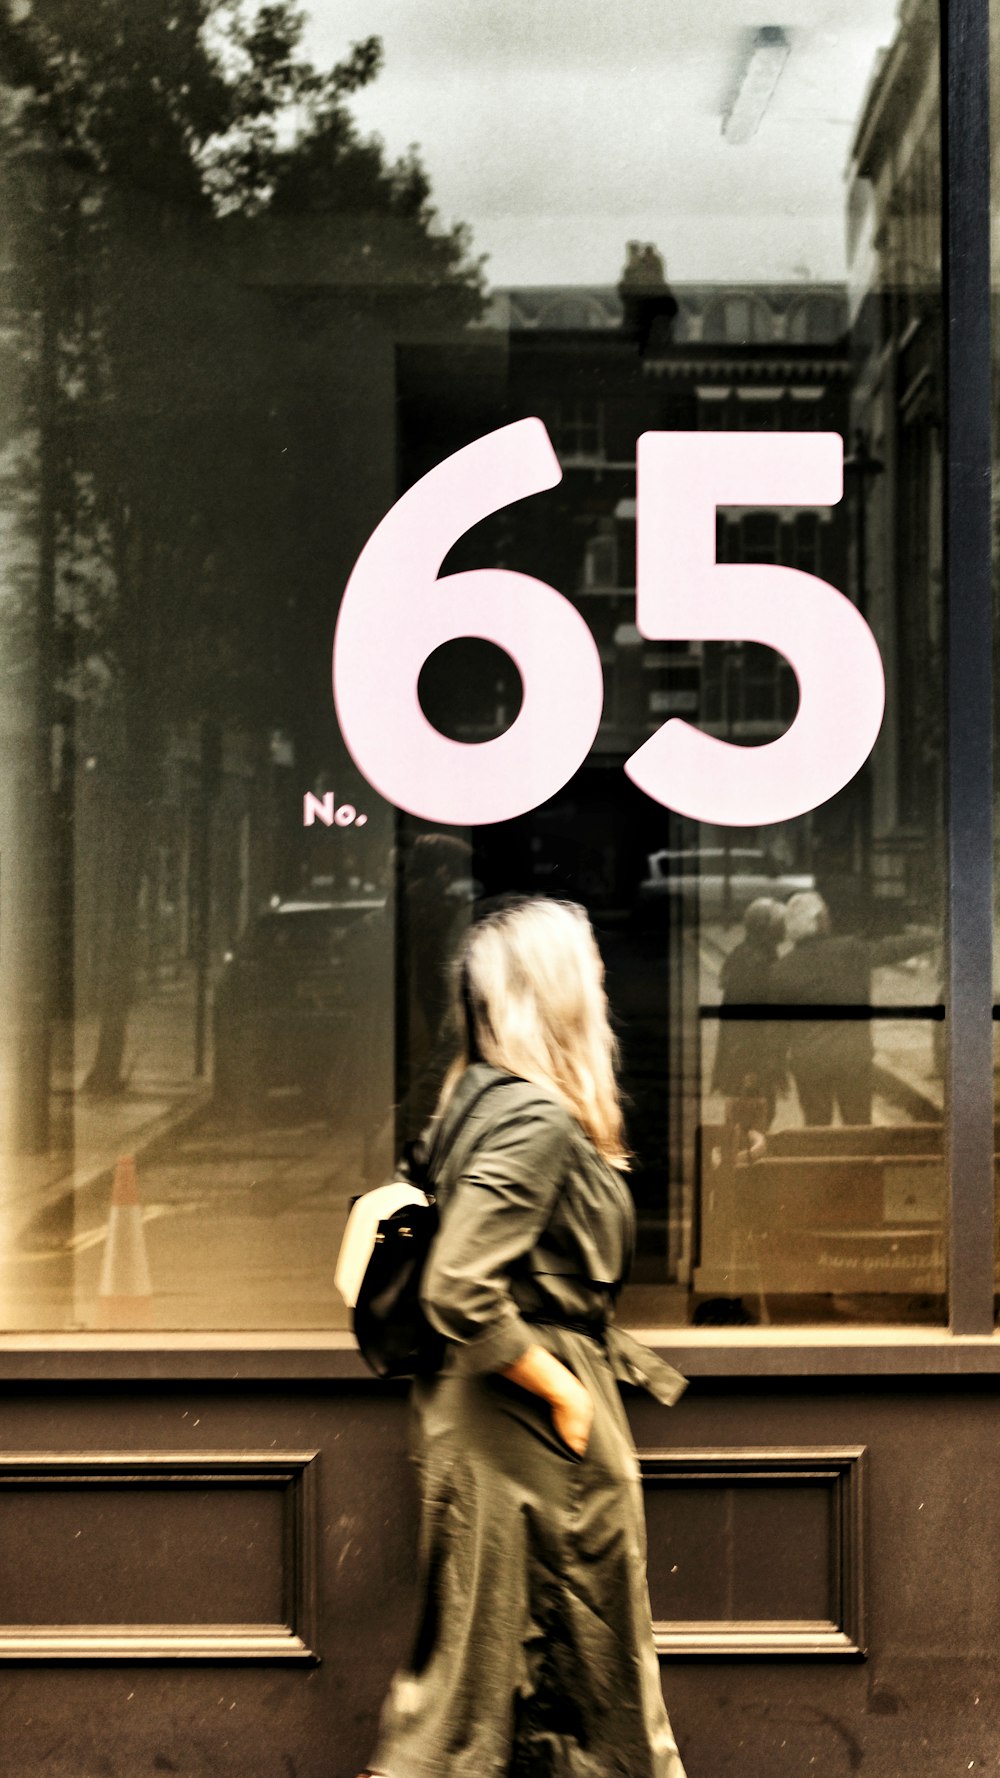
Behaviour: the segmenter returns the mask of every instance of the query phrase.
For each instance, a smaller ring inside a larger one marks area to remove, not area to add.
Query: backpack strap
[[[474,1113],[488,1094],[497,1087],[517,1078],[513,1076],[505,1076],[500,1079],[489,1080],[476,1092],[453,1126],[445,1144],[444,1135],[445,1119],[441,1120],[434,1135],[424,1168],[423,1184],[429,1195],[433,1195],[442,1164],[454,1148]]]

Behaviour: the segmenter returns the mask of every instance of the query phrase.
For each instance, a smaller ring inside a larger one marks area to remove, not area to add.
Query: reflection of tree
[[[41,495],[36,534],[51,537],[48,607],[44,560],[35,581],[34,659],[44,687],[33,707],[40,743],[33,788],[44,797],[55,697],[100,726],[115,787],[105,845],[106,944],[99,989],[100,1037],[88,1084],[95,1093],[118,1091],[134,972],[140,887],[171,734],[198,724],[205,739],[221,725],[293,727],[296,612],[275,605],[287,568],[275,515],[276,448],[269,427],[301,348],[297,317],[252,287],[246,270],[305,236],[322,245],[324,278],[371,305],[380,289],[400,289],[428,322],[460,323],[478,311],[480,280],[463,230],[436,232],[427,181],[415,153],[390,166],[379,143],[360,140],[348,109],[351,94],[375,78],[382,58],[377,38],[358,45],[333,69],[319,70],[299,54],[304,17],[284,0],[247,19],[229,1],[37,0],[33,7],[0,9],[0,70],[13,96],[0,120],[0,153],[27,193],[15,284],[6,292],[21,362],[30,362],[41,457],[30,470]],[[351,353],[350,329],[323,342],[328,352]],[[37,881],[50,875],[40,840]],[[203,744],[203,778],[214,749]]]

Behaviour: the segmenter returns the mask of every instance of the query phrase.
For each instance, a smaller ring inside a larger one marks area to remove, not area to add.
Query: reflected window
[[[584,589],[611,588],[618,586],[619,568],[618,537],[613,524],[589,540],[585,546],[583,583]]]
[[[605,328],[610,325],[607,312],[598,300],[584,296],[564,295],[545,304],[539,311],[537,325],[542,328],[567,329],[586,329]]]
[[[704,339],[732,344],[766,343],[773,337],[773,325],[770,311],[762,300],[746,295],[733,294],[720,298],[709,307],[705,315],[704,328]]]
[[[604,404],[599,400],[583,397],[562,400],[555,410],[552,432],[553,442],[560,458],[576,459],[600,458],[605,454],[604,435]]]
[[[788,313],[786,324],[786,338],[798,344],[827,344],[833,342],[843,330],[846,324],[843,301],[832,296],[815,294],[804,298],[792,306]]]

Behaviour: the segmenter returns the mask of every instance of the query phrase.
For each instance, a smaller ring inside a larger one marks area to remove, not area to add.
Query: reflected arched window
[[[705,314],[704,336],[705,340],[736,344],[767,343],[771,338],[773,333],[770,311],[761,299],[746,295],[735,294],[716,300]]]
[[[546,304],[539,314],[538,325],[542,328],[567,329],[596,329],[608,326],[608,318],[600,303],[595,299],[580,295],[558,297]]]
[[[786,330],[788,339],[795,343],[829,343],[836,339],[843,329],[842,308],[836,297],[824,294],[801,298],[789,311]]]

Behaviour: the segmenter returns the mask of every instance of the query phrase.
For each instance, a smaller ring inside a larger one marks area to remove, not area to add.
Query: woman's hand
[[[594,1416],[594,1405],[590,1393],[577,1378],[567,1371],[568,1384],[565,1390],[551,1405],[553,1426],[557,1434],[576,1455],[582,1457],[586,1453]]]
[[[541,1346],[531,1345],[513,1364],[503,1368],[502,1374],[522,1387],[544,1398],[550,1404],[553,1427],[557,1434],[575,1454],[582,1457],[587,1449],[594,1412],[594,1404],[589,1392],[570,1369]]]

